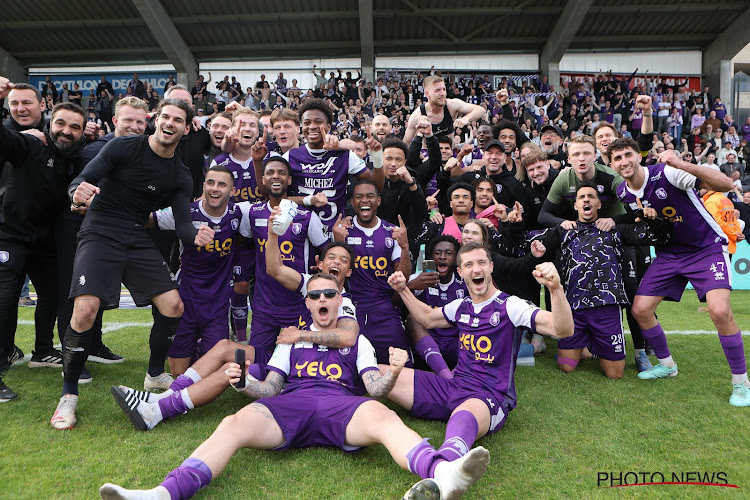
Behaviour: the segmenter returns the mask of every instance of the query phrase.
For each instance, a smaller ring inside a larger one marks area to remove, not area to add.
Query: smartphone
[[[426,272],[436,272],[436,264],[434,260],[424,260],[423,263],[423,271]]]
[[[245,364],[246,360],[246,354],[244,349],[235,349],[235,363],[239,364],[242,372],[240,379],[234,386],[239,389],[245,389],[245,384],[246,379],[245,372],[246,368]]]

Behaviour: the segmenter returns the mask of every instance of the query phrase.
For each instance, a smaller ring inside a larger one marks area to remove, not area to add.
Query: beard
[[[76,139],[71,135],[64,135],[61,133],[54,134],[50,133],[50,136],[56,148],[61,151],[64,152],[70,151],[76,147],[77,143]],[[62,137],[69,139],[70,142],[62,142],[58,140]]]

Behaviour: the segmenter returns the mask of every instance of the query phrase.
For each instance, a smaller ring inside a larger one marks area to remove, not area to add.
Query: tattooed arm
[[[402,349],[391,347],[389,349],[389,369],[386,373],[381,375],[380,371],[374,370],[366,372],[363,376],[363,381],[368,392],[373,398],[377,398],[385,396],[392,390],[405,363],[408,359],[408,353]]]
[[[249,396],[256,399],[278,395],[281,391],[285,380],[283,376],[274,371],[269,371],[265,381],[246,380],[246,387],[243,392]],[[229,379],[229,383],[233,386],[238,383],[243,373],[240,369],[239,365],[235,363],[227,363],[225,373]]]
[[[313,331],[303,330],[293,327],[288,327],[283,329],[277,338],[277,344],[292,344],[298,342],[309,342],[333,348],[344,348],[354,346],[359,332],[359,325],[355,318],[342,318],[338,319],[335,329],[323,331]]]

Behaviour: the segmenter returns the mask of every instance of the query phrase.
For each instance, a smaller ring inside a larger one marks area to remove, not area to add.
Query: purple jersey
[[[521,339],[520,327],[525,327],[535,330],[535,317],[539,310],[534,304],[503,292],[497,291],[492,298],[478,304],[473,303],[470,297],[455,300],[443,307],[443,314],[447,321],[458,326],[460,347],[458,363],[454,371],[454,379],[466,388],[476,387],[502,394],[513,408],[516,403],[514,376],[517,355]]]
[[[401,259],[401,248],[393,238],[393,232],[395,226],[379,218],[375,228],[363,228],[359,224],[356,216],[348,233],[347,242],[354,250],[356,256],[350,281],[355,304],[359,307],[385,303],[390,305],[393,294],[393,290],[387,282],[388,277],[394,272],[394,265]]]
[[[722,230],[703,205],[695,189],[698,189],[699,181],[696,177],[684,171],[662,164],[643,168],[645,174],[644,183],[637,191],[632,191],[624,181],[618,186],[617,197],[634,211],[638,209],[636,198],[640,198],[644,207],[653,207],[658,215],[668,221],[670,238],[667,244],[657,247],[657,254],[667,254],[675,256],[685,256],[699,252],[707,254],[720,253],[726,249],[727,240]]]
[[[234,186],[231,195],[231,200],[237,203],[245,201],[256,202],[262,200],[263,196],[255,178],[255,174],[252,157],[245,161],[240,161],[236,159],[230,154],[223,154],[216,157],[211,164],[212,167],[218,165],[227,167],[232,172],[234,179]]]
[[[281,394],[286,394],[299,390],[313,391],[323,395],[360,395],[364,393],[362,377],[367,371],[378,370],[374,349],[365,336],[359,335],[354,347],[337,349],[307,342],[298,342],[292,345],[286,344],[278,345],[267,365],[268,370],[277,372],[286,379],[287,385]]]
[[[304,302],[297,292],[288,290],[267,274],[264,250],[268,237],[268,218],[272,212],[269,202],[260,202],[248,206],[248,219],[256,253],[256,266],[255,271],[256,281],[252,304],[253,311],[264,313],[272,317],[279,312],[298,314],[299,309],[304,307]],[[315,213],[299,208],[297,213],[286,233],[278,237],[282,260],[285,265],[294,269],[301,274],[306,272],[311,261],[310,245],[320,249],[328,243],[324,227]]]
[[[231,284],[233,265],[233,255],[238,233],[249,235],[247,224],[240,207],[230,201],[224,214],[220,217],[209,216],[203,209],[203,201],[199,200],[191,203],[190,208],[191,217],[195,228],[208,224],[215,232],[214,238],[208,245],[201,247],[191,246],[182,248],[180,271],[177,276],[180,296],[194,301],[226,301],[232,294]],[[158,227],[163,230],[174,230],[175,225],[171,207],[154,213],[154,219]]]
[[[346,191],[348,175],[356,176],[368,170],[363,161],[352,152],[345,150],[328,151],[324,150],[312,150],[305,146],[290,150],[282,156],[289,160],[292,170],[292,183],[290,193],[294,196],[302,196],[313,195],[319,192],[325,193],[329,203],[322,207],[311,207],[319,216],[323,223],[332,228],[339,214],[343,214],[346,203]]]
[[[420,300],[433,308],[437,308],[442,307],[457,299],[462,299],[468,295],[468,291],[464,282],[456,272],[447,284],[440,283],[435,287],[429,287],[424,290],[415,290],[414,293]],[[443,352],[443,347],[454,344],[457,346],[457,341],[459,336],[458,329],[454,324],[450,327],[444,328],[428,329],[429,333]],[[415,273],[410,279],[417,276]]]

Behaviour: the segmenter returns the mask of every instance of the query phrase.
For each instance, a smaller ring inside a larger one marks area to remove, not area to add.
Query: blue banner
[[[62,84],[67,83],[69,90],[73,90],[73,84],[77,83],[84,94],[84,98],[87,98],[90,92],[96,92],[97,87],[101,81],[101,77],[105,76],[108,82],[110,82],[114,90],[114,98],[117,98],[119,93],[126,94],[128,82],[132,79],[133,73],[97,73],[95,74],[55,75],[31,75],[29,78],[29,83],[35,86],[41,91],[45,85],[46,80],[46,76],[50,76],[51,79],[58,91],[62,89]],[[140,79],[146,86],[149,82],[161,97],[163,93],[164,86],[167,81],[169,73],[158,73],[146,72],[144,73],[138,73]]]
[[[746,241],[738,243],[736,252],[732,258],[731,264],[732,270],[732,283],[733,289],[740,290],[746,290],[750,289],[750,244]]]

